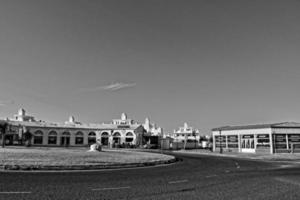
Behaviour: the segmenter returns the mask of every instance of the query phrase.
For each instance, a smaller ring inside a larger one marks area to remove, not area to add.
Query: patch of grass
[[[82,165],[101,165],[122,164],[151,162],[161,160],[168,160],[173,158],[172,156],[150,153],[133,151],[121,150],[113,150],[109,149],[98,152],[92,152],[87,149],[81,148],[38,148],[34,147],[28,148],[19,148],[7,147],[5,148],[0,148],[0,165],[23,165],[46,166],[54,166],[61,165],[59,166]]]

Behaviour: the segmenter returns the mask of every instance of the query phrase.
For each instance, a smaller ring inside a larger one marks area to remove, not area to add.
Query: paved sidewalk
[[[293,153],[295,154],[290,153],[270,154],[265,154],[245,153],[228,152],[224,152],[221,154],[218,152],[212,152],[208,150],[200,149],[197,149],[193,150],[186,150],[172,151],[178,153],[183,153],[198,154],[214,156],[227,157],[233,157],[249,159],[258,160],[269,161],[288,162],[300,163],[300,153]]]

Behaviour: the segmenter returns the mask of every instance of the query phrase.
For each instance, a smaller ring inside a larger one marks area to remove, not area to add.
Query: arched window
[[[120,144],[121,140],[121,134],[119,132],[115,132],[113,135],[113,138],[114,144]]]
[[[48,144],[57,144],[57,132],[55,131],[51,131],[48,135]]]
[[[131,132],[130,132],[126,133],[125,143],[126,142],[127,143],[131,143],[133,141],[134,137],[133,133]]]
[[[91,131],[88,135],[88,144],[91,144],[96,143],[96,133],[92,132]]]
[[[36,144],[43,144],[43,132],[39,130],[34,133],[34,138],[33,143]]]
[[[62,136],[66,137],[70,137],[70,133],[68,132],[64,132],[63,131]]]
[[[104,145],[108,145],[109,137],[109,133],[107,132],[103,132],[101,135],[101,144]]]
[[[75,144],[78,145],[83,144],[83,136],[84,134],[83,133],[79,131],[79,132],[76,133],[75,138]]]

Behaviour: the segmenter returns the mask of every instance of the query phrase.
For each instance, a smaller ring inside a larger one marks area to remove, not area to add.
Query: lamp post
[[[219,128],[219,140],[220,150],[220,154],[224,153],[223,152],[222,143],[221,133],[221,130]]]

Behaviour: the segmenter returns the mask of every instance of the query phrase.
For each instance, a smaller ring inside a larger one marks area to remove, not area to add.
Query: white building
[[[138,136],[144,134],[145,130],[150,134],[157,135],[161,129],[157,129],[150,124],[149,120],[147,125],[144,129],[145,124],[138,123],[131,119],[129,119],[125,113],[122,114],[120,119],[114,119],[111,123],[91,124],[87,124],[76,121],[74,117],[70,116],[69,120],[64,123],[54,123],[34,120],[36,119],[32,116],[26,115],[25,109],[20,109],[17,115],[16,115],[11,119],[2,120],[2,123],[6,123],[9,124],[9,128],[6,132],[5,141],[6,145],[16,145],[24,143],[24,137],[25,133],[30,133],[31,137],[30,142],[32,145],[43,146],[85,146],[97,142],[101,143],[102,145],[111,147],[121,145],[137,145],[141,142]],[[1,143],[4,138],[0,138]],[[146,128],[150,127],[149,131],[146,129]]]
[[[161,127],[157,127],[155,123],[150,123],[150,119],[148,118],[146,118],[145,120],[145,124],[144,122],[143,126],[146,131],[146,133],[148,133],[152,136],[162,136],[163,134],[163,129]]]
[[[245,152],[246,153],[279,153],[296,152],[300,152],[300,123],[290,122],[283,122],[285,123],[264,124],[256,125],[234,126],[229,126],[216,128],[212,129],[213,143],[213,150],[216,151]]]
[[[173,132],[174,133],[169,136],[175,140],[173,141],[180,142],[185,142],[186,140],[193,141],[199,141],[200,137],[200,133],[198,129],[194,129],[196,128],[190,126],[186,123],[184,123],[184,126],[174,130]]]

